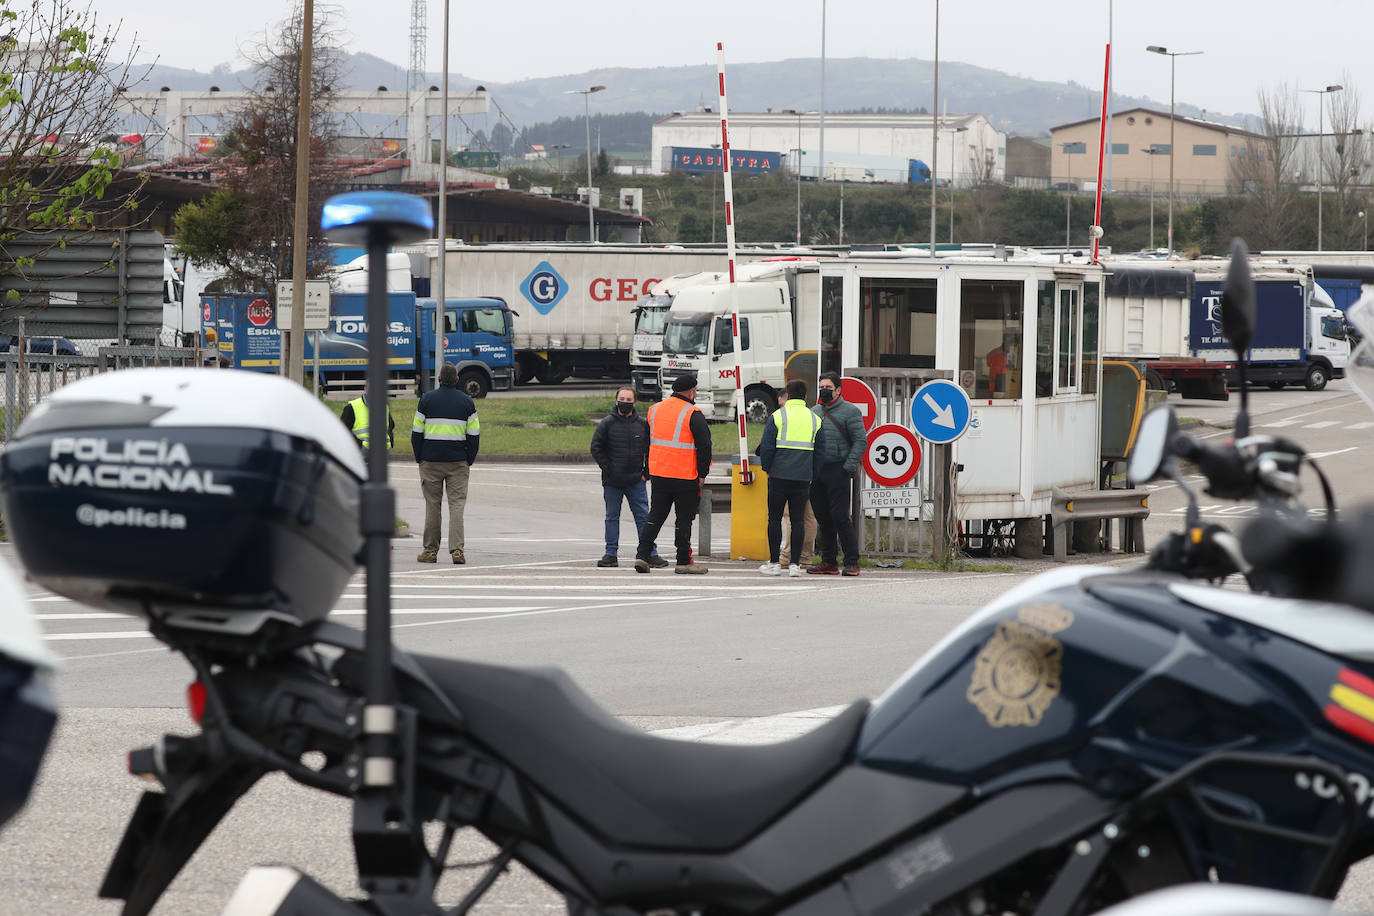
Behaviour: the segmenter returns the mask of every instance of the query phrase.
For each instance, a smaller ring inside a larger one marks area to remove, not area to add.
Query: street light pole
[[[584,113],[586,133],[587,193],[587,203],[589,234],[589,242],[593,243],[597,242],[594,221],[594,212],[591,189],[592,180],[590,123],[589,108],[589,96],[594,93],[605,90],[607,86],[601,85],[595,85],[583,90],[567,90],[564,94],[582,94],[584,98]]]
[[[1342,90],[1344,86],[1337,84],[1332,84],[1320,90],[1298,90],[1307,93],[1318,94],[1319,131],[1317,137],[1318,144],[1317,149],[1318,218],[1317,223],[1317,251],[1323,250],[1323,227],[1322,214],[1323,192],[1323,176],[1324,168],[1323,157],[1324,143],[1323,136],[1324,132],[1323,109],[1324,95]]]
[[[1168,202],[1167,247],[1168,254],[1171,258],[1174,252],[1173,239],[1173,218],[1175,183],[1175,66],[1176,56],[1186,56],[1201,55],[1203,51],[1192,51],[1186,52],[1170,51],[1162,46],[1152,45],[1146,47],[1147,51],[1170,57],[1171,79],[1170,112],[1169,179]]]
[[[560,185],[563,178],[563,171],[561,163],[561,155],[562,151],[570,147],[570,144],[555,144],[552,147],[556,154],[557,160],[557,169],[558,181]]]
[[[1154,219],[1155,214],[1154,195],[1154,158],[1158,151],[1155,145],[1150,146],[1141,150],[1150,157],[1150,186],[1149,199],[1150,221],[1150,241],[1149,246],[1152,252],[1155,248]]]
[[[801,163],[802,157],[801,130],[802,112],[794,109],[783,109],[782,113],[794,115],[797,119],[797,141],[795,165],[796,177],[796,217],[795,240],[796,245],[800,246],[802,242],[801,229]]]
[[[1368,250],[1367,212],[1363,210],[1360,210],[1357,215],[1362,221],[1362,246],[1361,250]]]

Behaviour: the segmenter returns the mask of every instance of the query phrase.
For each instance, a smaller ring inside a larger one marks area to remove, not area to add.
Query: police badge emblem
[[[1047,604],[1032,604],[1019,609],[1017,620],[1002,621],[976,658],[971,682],[965,696],[985,717],[990,726],[1037,726],[1055,697],[1060,693],[1063,646],[1053,635],[1071,625],[1074,618],[1071,612],[1057,605]]]

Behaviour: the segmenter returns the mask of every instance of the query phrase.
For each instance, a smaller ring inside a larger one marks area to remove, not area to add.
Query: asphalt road
[[[1054,565],[1046,560],[1013,561],[1013,572],[954,574],[868,570],[859,578],[764,579],[751,563],[727,560],[728,518],[716,517],[717,550],[708,577],[638,576],[630,568],[596,569],[593,561],[602,553],[600,484],[593,466],[499,465],[479,461],[473,472],[466,522],[468,566],[417,564],[418,537],[393,542],[396,641],[405,648],[512,664],[560,665],[612,713],[646,729],[685,729],[689,738],[724,729],[740,740],[776,738],[802,730],[858,696],[875,697],[953,626],[1008,587]],[[107,914],[119,909],[94,897],[102,872],[142,786],[125,773],[124,753],[166,731],[194,730],[181,705],[190,670],[127,617],[103,616],[33,587],[32,596],[50,645],[65,658],[57,683],[64,718],[27,811],[0,836],[0,912],[20,914]],[[268,779],[238,806],[166,896],[157,913],[216,913],[244,871],[254,863],[292,863],[343,892],[353,887],[348,805],[281,779]],[[1345,505],[1371,501],[1374,482],[1366,472],[1374,416],[1341,381],[1322,392],[1255,392],[1251,410],[1255,429],[1296,437],[1320,458]],[[558,912],[558,903],[534,878],[517,872],[503,879],[479,912]],[[1146,537],[1151,543],[1180,524],[1185,497],[1175,485],[1155,487]],[[1181,415],[1205,421],[1194,434],[1225,437],[1236,406],[1172,400]],[[414,465],[392,465],[402,515],[419,531],[422,514]],[[1374,909],[1374,867],[1354,871],[1341,900],[1352,906]],[[360,576],[338,605],[337,620],[360,623],[363,600]],[[1204,517],[1241,525],[1246,509],[1203,497]],[[1137,565],[1136,557],[1079,556],[1070,561]],[[480,842],[456,847],[454,859],[472,860],[485,853]],[[632,555],[633,531],[627,512],[622,525],[622,556]],[[444,891],[452,902],[472,873],[462,873]],[[13,563],[12,547],[1,545],[0,556]]]

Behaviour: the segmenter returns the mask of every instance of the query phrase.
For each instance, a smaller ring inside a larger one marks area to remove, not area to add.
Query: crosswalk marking
[[[1363,430],[1374,426],[1374,421],[1366,421],[1348,425],[1346,429],[1355,430]]]
[[[1258,424],[1259,426],[1269,428],[1280,428],[1294,425],[1301,421],[1298,419],[1283,419]]]
[[[1340,421],[1319,421],[1312,423],[1306,424],[1302,427],[1305,429],[1322,429],[1340,425]]]

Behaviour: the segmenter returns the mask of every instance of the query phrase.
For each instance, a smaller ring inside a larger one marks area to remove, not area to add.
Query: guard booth
[[[1104,271],[1096,264],[1063,262],[1056,256],[1021,257],[1013,261],[965,256],[950,257],[874,252],[822,263],[819,369],[844,373],[844,367],[947,369],[970,398],[973,413],[968,432],[954,444],[957,510],[960,520],[1032,519],[1031,531],[1050,510],[1053,490],[1093,490],[1098,482],[1100,448],[1099,395],[1101,380],[1099,319]]]

